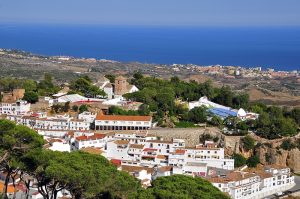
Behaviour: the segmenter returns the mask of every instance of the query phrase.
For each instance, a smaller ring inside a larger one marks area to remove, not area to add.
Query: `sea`
[[[16,49],[31,52],[35,54],[54,56],[66,56],[115,60],[125,62],[137,62],[159,64],[194,64],[202,66],[211,65],[225,65],[251,67],[273,68],[277,70],[300,70],[300,27],[194,27],[182,26],[178,27],[174,26],[125,26],[93,25],[54,25],[32,24],[0,24],[0,48],[9,49]]]

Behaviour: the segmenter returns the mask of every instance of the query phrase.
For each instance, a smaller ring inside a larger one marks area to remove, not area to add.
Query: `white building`
[[[89,130],[90,128],[91,123],[85,120],[79,119],[71,119],[69,123],[69,129],[72,130]]]
[[[212,142],[206,141],[204,145],[196,145],[196,147],[187,148],[189,147],[184,148],[184,150],[177,150],[169,155],[169,164],[175,166],[182,166],[188,163],[203,163],[208,165],[206,166],[212,167],[229,170],[233,170],[234,168],[234,160],[229,158],[225,158],[224,152],[224,148],[219,148]]]
[[[180,166],[174,166],[173,169],[173,174],[180,174],[187,175],[195,177],[205,177],[207,174],[207,165],[206,163],[190,162],[186,162],[186,163]]]
[[[122,165],[119,169],[127,172],[141,181],[142,186],[146,188],[147,187],[151,186],[151,182],[152,178],[153,168],[144,167],[140,166],[136,166]]]
[[[203,106],[208,108],[208,112],[213,113],[211,114],[216,115],[223,119],[227,118],[229,116],[237,117],[241,119],[241,120],[252,119],[257,119],[259,115],[255,113],[250,112],[246,112],[245,110],[241,108],[237,110],[238,109],[232,109],[231,107],[227,107],[213,102],[209,100],[208,99],[205,95],[204,97],[202,97],[197,101],[195,101],[189,102],[189,110],[190,110],[196,107],[200,107]]]
[[[146,130],[151,128],[152,122],[152,117],[150,116],[135,116],[115,115],[108,115],[98,114],[95,120],[95,129],[98,130]]]
[[[19,115],[23,115],[29,112],[30,112],[30,110],[31,104],[26,101],[22,100],[18,100],[15,102],[1,102],[0,105],[0,114],[4,114]]]
[[[79,150],[83,148],[91,147],[100,148],[104,148],[106,144],[105,137],[107,136],[104,134],[94,134],[92,135],[84,135],[76,137],[74,143],[72,145],[72,150]]]
[[[65,140],[56,138],[46,138],[46,140],[48,143],[48,147],[45,147],[53,151],[68,152],[70,152],[71,146],[70,148],[69,142],[68,144]]]
[[[116,141],[111,141],[107,142],[107,158],[110,159],[127,160],[131,160],[135,158],[133,157],[128,154],[129,146],[130,146],[129,141],[125,140],[114,140]]]
[[[247,172],[241,171],[233,171],[223,176],[217,176],[209,178],[208,179],[213,185],[222,191],[229,194],[233,199],[250,199],[263,198],[274,194],[280,192],[287,190],[291,188],[295,185],[294,178],[291,174],[289,168],[276,166],[268,166],[261,170],[257,168],[255,170]]]
[[[95,120],[97,114],[86,111],[84,112],[83,112],[78,115],[78,119],[86,121],[90,123],[93,123]]]

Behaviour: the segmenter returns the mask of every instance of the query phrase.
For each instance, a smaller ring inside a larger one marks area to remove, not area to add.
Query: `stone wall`
[[[185,139],[186,141],[186,145],[190,147],[194,146],[199,143],[199,139],[201,135],[205,134],[209,134],[213,136],[218,136],[219,138],[223,138],[223,136],[218,128],[211,127],[203,128],[205,127],[201,128],[161,128],[153,129],[149,130],[150,133],[162,138],[165,140],[171,140],[174,138],[181,139]]]

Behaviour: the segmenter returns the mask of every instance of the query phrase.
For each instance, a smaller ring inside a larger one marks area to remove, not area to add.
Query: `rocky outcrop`
[[[297,149],[294,149],[289,152],[287,160],[287,165],[291,168],[292,168],[295,173],[300,173],[300,151],[297,147]]]
[[[286,166],[291,168],[293,172],[298,173],[300,173],[300,151],[297,147],[289,151],[287,150],[282,150],[280,146],[283,140],[284,139],[279,139],[281,140],[274,140],[266,142],[263,143],[256,147],[255,152],[259,157],[261,163],[265,165],[270,164],[274,164],[282,166]]]

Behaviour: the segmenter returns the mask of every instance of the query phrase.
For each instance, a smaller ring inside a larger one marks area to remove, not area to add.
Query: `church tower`
[[[115,90],[114,94],[116,95],[120,95],[120,96],[126,93],[127,91],[127,87],[128,85],[127,80],[126,78],[122,76],[118,76],[115,80]]]

